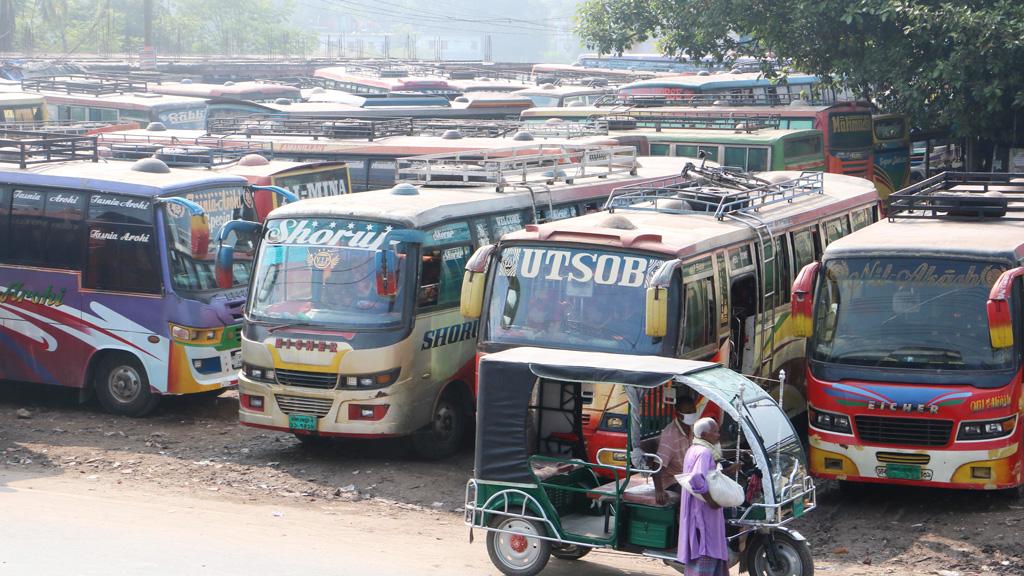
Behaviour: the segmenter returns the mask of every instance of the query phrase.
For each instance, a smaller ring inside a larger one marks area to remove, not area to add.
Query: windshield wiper
[[[292,322],[274,326],[268,329],[268,333],[273,333],[279,330],[290,328],[299,327],[309,327],[316,328],[317,326],[312,323],[304,321],[295,321],[297,322]]]

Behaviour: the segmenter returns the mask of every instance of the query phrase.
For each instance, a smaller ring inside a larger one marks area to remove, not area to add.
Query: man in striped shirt
[[[679,486],[674,477],[683,472],[683,465],[684,457],[691,444],[692,438],[691,426],[697,420],[696,405],[692,399],[683,397],[677,397],[673,419],[661,433],[657,453],[662,463],[660,471],[653,476],[656,500],[659,505],[665,505],[669,499],[666,490],[679,491]]]

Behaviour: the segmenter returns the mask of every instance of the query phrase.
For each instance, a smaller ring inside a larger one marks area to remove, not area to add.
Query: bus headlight
[[[979,440],[1000,438],[1011,434],[1015,426],[1016,416],[1007,417],[995,420],[961,422],[957,440]]]
[[[197,328],[193,328],[170,323],[170,335],[174,340],[184,343],[214,343],[219,342],[222,329]]]
[[[266,368],[254,366],[247,364],[243,364],[243,374],[248,378],[254,381],[272,383],[276,383],[276,371],[272,368]]]
[[[400,373],[400,368],[396,368],[391,370],[374,373],[358,375],[348,375],[342,376],[339,380],[340,386],[346,388],[365,389],[380,388],[388,386],[397,381]]]
[[[852,428],[850,422],[849,416],[846,415],[822,411],[812,407],[808,407],[809,422],[812,427],[825,431],[848,434],[852,434]]]

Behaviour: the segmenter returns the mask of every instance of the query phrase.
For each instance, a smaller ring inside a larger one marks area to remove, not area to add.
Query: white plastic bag
[[[734,507],[742,505],[746,499],[743,487],[726,475],[721,470],[717,469],[706,474],[706,479],[708,486],[708,492],[716,503],[723,507]],[[698,498],[703,502],[707,502],[703,495],[694,492],[690,482],[694,473],[687,473],[674,476],[680,485],[691,495]]]

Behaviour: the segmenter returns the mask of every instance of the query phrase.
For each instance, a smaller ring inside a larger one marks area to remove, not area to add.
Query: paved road
[[[173,496],[91,481],[79,476],[25,477],[0,467],[0,574],[64,575],[198,575],[319,574],[391,576],[474,574],[497,574],[488,559],[482,533],[478,531],[474,545],[467,542],[467,530],[454,514],[406,510],[369,502],[325,506],[305,502],[294,506],[272,506],[205,497]],[[544,576],[668,575],[677,573],[651,560],[597,552],[577,563],[552,560]]]

